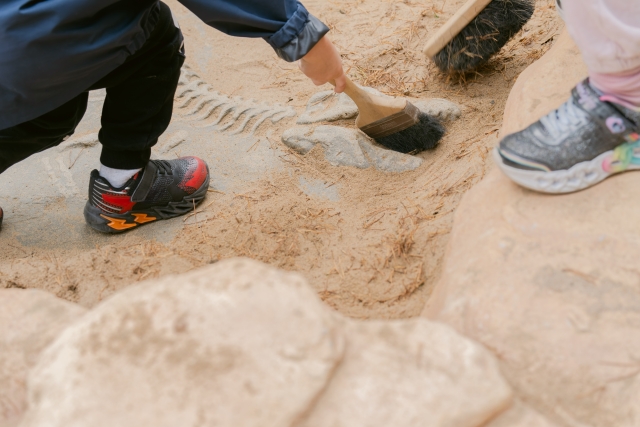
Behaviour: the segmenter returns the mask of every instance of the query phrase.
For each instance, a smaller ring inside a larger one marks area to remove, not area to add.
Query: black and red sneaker
[[[89,189],[89,199],[84,210],[85,219],[89,226],[99,231],[107,233],[119,233],[156,220],[167,219],[183,215],[193,211],[195,206],[199,204],[206,196],[209,185],[209,169],[204,161],[195,157],[186,157],[168,161],[162,160],[151,160],[143,170],[139,172],[120,188],[115,188],[95,170],[91,174]]]

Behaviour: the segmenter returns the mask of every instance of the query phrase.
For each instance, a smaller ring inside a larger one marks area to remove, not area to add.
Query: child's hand
[[[299,67],[304,74],[310,78],[315,85],[322,85],[328,82],[335,83],[335,92],[340,93],[344,91],[346,84],[346,80],[340,56],[337,50],[326,35],[299,61]]]

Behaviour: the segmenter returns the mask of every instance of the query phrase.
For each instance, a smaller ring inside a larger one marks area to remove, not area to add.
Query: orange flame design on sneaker
[[[135,222],[141,224],[142,224],[154,221],[158,218],[154,217],[151,217],[144,213],[132,213],[132,214],[135,218]]]
[[[132,224],[128,224],[125,219],[117,219],[109,217],[103,214],[100,214],[101,217],[111,222],[106,225],[108,226],[115,230],[116,230],[120,231],[129,229],[137,226],[138,225],[134,223]]]

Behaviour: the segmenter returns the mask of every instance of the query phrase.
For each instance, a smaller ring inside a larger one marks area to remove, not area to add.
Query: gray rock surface
[[[28,372],[37,362],[42,352],[69,324],[82,316],[86,309],[39,290],[7,289],[0,289],[0,427],[13,427],[17,424],[26,408],[27,400],[26,382]]]
[[[413,101],[412,102],[420,111],[446,121],[453,121],[459,119],[462,113],[459,106],[452,102],[444,99],[436,98],[432,98],[432,99]]]
[[[379,145],[374,143],[368,138],[357,130],[357,135],[356,137],[361,148],[373,165],[378,169],[385,172],[393,172],[398,173],[413,170],[419,167],[424,162],[421,157],[406,154],[383,148]]]
[[[335,126],[321,125],[316,127],[297,127],[289,129],[283,133],[282,140],[284,144],[302,154],[306,154],[316,145],[320,145],[328,162],[335,166],[352,166],[360,168],[366,168],[373,166],[382,171],[398,173],[416,169],[423,163],[422,158],[385,149],[374,143],[359,130]]]
[[[283,133],[282,138],[283,143],[293,149],[302,154],[308,153],[312,147],[318,144],[323,148],[325,157],[329,163],[335,166],[351,166],[359,168],[367,168],[371,165],[365,157],[361,148],[360,149],[358,131],[342,127],[321,125],[315,128],[307,127],[297,127],[289,129]]]
[[[221,427],[266,426],[325,426],[414,427],[418,425],[440,427],[480,427],[510,406],[512,391],[502,378],[492,355],[483,347],[457,334],[453,329],[421,319],[389,322],[366,322],[344,318],[322,303],[309,285],[297,274],[287,273],[248,259],[232,259],[180,276],[175,276],[131,286],[105,301],[65,330],[41,357],[29,376],[28,407],[20,427],[62,427],[217,426]]]
[[[299,117],[297,121],[299,125],[334,121],[355,118],[358,114],[358,110],[357,106],[345,93],[337,94],[332,91],[325,91],[314,94],[309,100],[305,110]],[[461,110],[457,105],[447,100],[438,98],[429,99],[411,100],[409,101],[423,112],[436,117],[442,120],[448,120],[452,121],[458,119],[461,115]],[[390,97],[373,88],[363,87],[364,90],[372,94],[385,97]]]
[[[314,127],[295,127],[286,130],[282,136],[283,143],[300,154],[305,155],[320,141],[313,136],[314,131]]]
[[[419,167],[423,162],[420,157],[412,156],[386,149],[374,143],[358,130],[344,127],[321,125],[316,127],[300,126],[289,129],[283,133],[282,140],[286,145],[301,154],[307,154],[314,146],[319,145],[323,147],[325,157],[333,166],[351,166],[362,168],[373,166],[381,171],[398,173],[413,170]],[[306,110],[297,120],[297,124],[309,124],[353,118],[357,116],[358,110],[356,104],[345,94],[336,94],[332,91],[323,91],[312,96],[308,102]],[[460,118],[461,110],[457,105],[447,100],[435,98],[426,100],[410,101],[422,111],[445,121],[452,121]],[[382,96],[387,96],[376,90],[371,88],[363,88],[371,93]]]
[[[355,103],[344,93],[338,94],[332,91],[324,91],[315,94],[310,98],[305,111],[297,120],[297,124],[310,124],[328,121],[333,121],[352,118],[356,117],[358,113],[358,109]]]

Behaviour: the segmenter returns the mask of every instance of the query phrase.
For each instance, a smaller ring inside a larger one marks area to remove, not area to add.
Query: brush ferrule
[[[400,132],[413,126],[419,123],[419,116],[420,110],[411,103],[407,101],[405,108],[401,111],[392,115],[376,121],[361,128],[361,129],[365,134],[374,139],[381,138]]]

